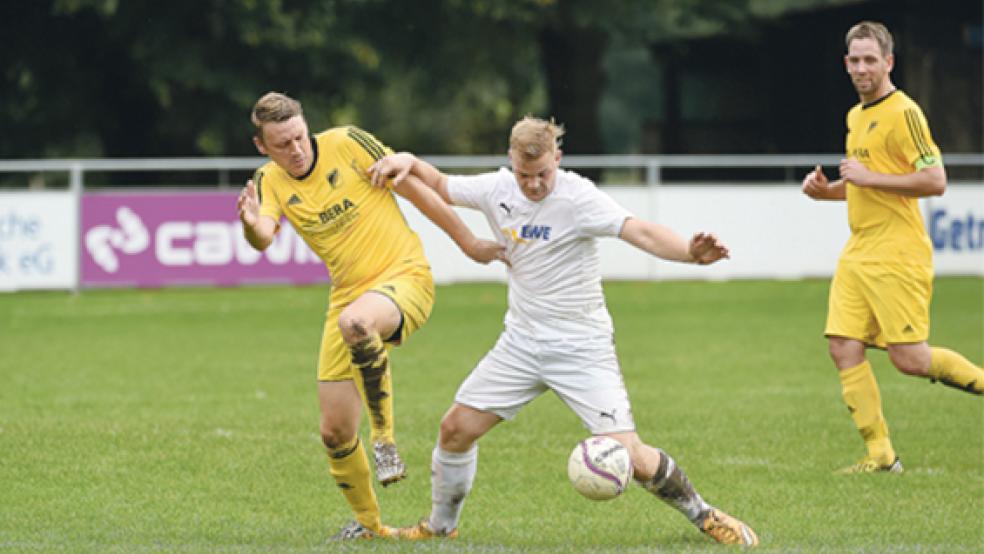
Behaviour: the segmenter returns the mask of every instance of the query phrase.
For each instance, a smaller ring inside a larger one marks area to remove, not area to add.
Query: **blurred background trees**
[[[568,127],[564,150],[570,153],[628,153],[837,152],[843,143],[843,114],[857,99],[842,68],[843,34],[850,25],[864,18],[885,21],[897,39],[895,82],[924,106],[943,151],[981,151],[981,2],[939,0],[927,18],[924,4],[909,0],[446,0],[173,0],[166,2],[103,0],[10,0],[0,5],[0,25],[3,31],[0,158],[222,156],[251,155],[249,111],[257,96],[269,90],[285,91],[303,102],[313,131],[339,124],[362,125],[392,147],[427,154],[502,153],[510,124],[525,113],[554,117]]]

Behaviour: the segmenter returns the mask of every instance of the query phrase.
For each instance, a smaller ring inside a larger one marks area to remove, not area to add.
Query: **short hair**
[[[251,120],[256,129],[256,136],[263,140],[262,129],[264,124],[282,122],[299,115],[303,115],[303,110],[300,102],[282,93],[276,92],[267,92],[255,104],[251,113]]]
[[[539,158],[545,153],[555,151],[562,143],[561,138],[565,132],[563,126],[556,123],[552,117],[549,121],[528,115],[513,125],[509,143],[510,148],[527,159],[533,160]]]
[[[871,21],[862,21],[850,28],[845,37],[845,45],[849,49],[851,40],[867,38],[874,39],[879,45],[882,54],[885,58],[893,54],[894,46],[893,38],[886,26],[880,23]]]

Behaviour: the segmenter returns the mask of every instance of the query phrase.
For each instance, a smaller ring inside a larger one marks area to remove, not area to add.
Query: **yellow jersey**
[[[860,160],[868,170],[885,174],[909,174],[927,167],[942,166],[941,154],[930,133],[926,119],[918,105],[901,91],[897,90],[868,105],[858,104],[847,113],[846,157]],[[892,262],[932,266],[932,246],[927,233],[917,198],[855,185],[847,181],[846,195],[851,236],[842,254],[842,259],[847,261]]]
[[[308,245],[326,264],[332,281],[332,303],[352,301],[375,282],[414,267],[428,266],[420,239],[408,225],[390,188],[371,187],[366,170],[377,160],[392,152],[369,133],[352,126],[332,128],[311,138],[314,161],[307,175],[297,179],[272,161],[259,168],[254,177],[260,203],[260,213],[279,221],[284,215]]]

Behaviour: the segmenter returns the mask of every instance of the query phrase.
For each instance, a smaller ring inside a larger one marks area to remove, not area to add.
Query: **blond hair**
[[[255,104],[251,113],[251,120],[256,129],[256,135],[261,141],[263,137],[262,128],[264,124],[282,122],[299,115],[304,115],[300,102],[282,93],[276,92],[267,92]]]
[[[562,143],[561,138],[565,132],[563,126],[558,124],[551,117],[550,121],[527,115],[513,126],[509,140],[510,149],[528,159],[533,160],[539,158],[546,153],[555,151]]]
[[[849,49],[852,40],[868,38],[873,39],[878,43],[883,57],[887,57],[893,54],[894,46],[893,37],[887,28],[881,23],[870,21],[863,21],[850,28],[845,37],[845,45]]]

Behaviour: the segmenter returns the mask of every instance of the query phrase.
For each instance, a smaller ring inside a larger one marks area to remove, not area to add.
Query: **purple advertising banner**
[[[234,285],[258,283],[287,283],[308,284],[328,281],[327,269],[288,223],[282,222],[280,231],[271,245],[263,252],[256,251],[244,239],[236,211],[237,192],[187,192],[105,193],[87,193],[83,195],[81,210],[81,287],[127,286],[152,287],[179,285]]]

